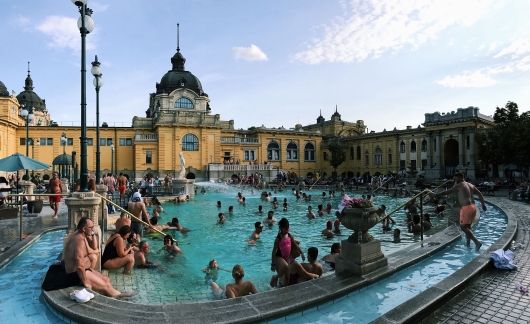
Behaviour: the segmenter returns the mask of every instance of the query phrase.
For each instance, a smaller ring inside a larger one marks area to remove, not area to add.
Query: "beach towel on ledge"
[[[502,249],[498,249],[490,254],[490,258],[493,262],[495,267],[499,269],[516,270],[517,266],[513,263],[513,253],[510,249],[505,251]]]

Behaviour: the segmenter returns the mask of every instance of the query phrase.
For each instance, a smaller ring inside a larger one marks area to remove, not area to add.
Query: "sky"
[[[484,115],[493,115],[497,106],[503,107],[509,100],[518,103],[521,112],[530,110],[530,1],[522,0],[328,0],[128,0],[88,1],[95,24],[95,30],[87,36],[87,124],[96,125],[95,92],[89,66],[97,54],[101,64],[104,84],[100,92],[100,122],[106,121],[111,126],[130,126],[133,116],[144,116],[149,104],[149,94],[156,91],[155,85],[171,67],[170,60],[177,48],[177,23],[180,23],[180,49],[187,61],[185,68],[199,78],[210,99],[211,114],[220,114],[222,120],[234,120],[236,129],[257,126],[293,128],[296,124],[314,124],[320,112],[327,121],[337,109],[345,121],[363,120],[369,131],[377,131],[415,127],[423,123],[425,113],[454,111],[458,108],[477,106]],[[0,79],[10,91],[22,92],[27,72],[27,61],[31,61],[31,73],[36,93],[45,100],[52,119],[62,125],[80,125],[80,81],[81,39],[76,24],[80,14],[70,0],[0,0],[0,28],[2,36],[0,50]]]

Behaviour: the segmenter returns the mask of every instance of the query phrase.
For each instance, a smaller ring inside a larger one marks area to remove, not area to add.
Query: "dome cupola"
[[[10,97],[9,92],[6,87],[2,81],[0,81],[0,97]]]
[[[17,95],[17,100],[19,101],[20,105],[24,105],[28,107],[31,106],[34,110],[39,111],[46,111],[45,100],[41,99],[33,90],[34,88],[32,79],[30,75],[29,62],[28,63],[28,74],[25,80],[24,92],[23,91]]]

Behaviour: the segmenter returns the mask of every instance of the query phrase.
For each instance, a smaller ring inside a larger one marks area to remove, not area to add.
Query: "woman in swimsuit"
[[[102,256],[101,263],[103,268],[107,270],[124,268],[124,274],[129,274],[135,263],[133,247],[127,247],[125,243],[129,236],[131,231],[131,227],[126,225],[121,227],[119,231],[111,236],[106,243],[106,245]]]
[[[271,270],[277,272],[277,276],[273,276],[271,280],[271,286],[276,286],[278,281],[285,286],[292,282],[296,283],[298,280],[291,280],[291,276],[298,276],[307,280],[319,277],[310,273],[309,273],[298,263],[294,260],[300,255],[305,262],[305,257],[297,242],[289,232],[289,222],[286,218],[282,218],[278,223],[279,227],[279,232],[275,240],[272,252]]]

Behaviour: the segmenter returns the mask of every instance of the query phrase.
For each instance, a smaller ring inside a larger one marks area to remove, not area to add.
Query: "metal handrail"
[[[161,231],[154,227],[150,224],[145,222],[119,205],[115,203],[111,200],[97,193],[94,193],[98,196],[109,203],[110,203],[115,207],[116,207],[123,212],[124,212],[136,220],[145,225],[149,227],[156,232],[164,236],[167,235],[167,234]]]
[[[381,188],[387,183],[391,180],[395,178],[393,176],[391,177],[382,183],[379,187],[372,191],[372,195],[374,193]]]
[[[452,181],[454,180],[446,180],[441,184],[433,189],[434,190],[426,189],[425,189],[419,193],[411,197],[411,198],[388,214],[379,221],[381,221],[385,219],[393,214],[398,211],[406,205],[411,201],[419,197],[432,192],[433,191],[438,189],[443,186],[447,183]]]
[[[316,183],[320,180],[321,176],[319,176],[315,181],[309,188],[308,190],[311,190]]]

